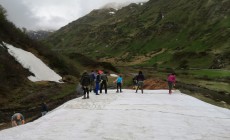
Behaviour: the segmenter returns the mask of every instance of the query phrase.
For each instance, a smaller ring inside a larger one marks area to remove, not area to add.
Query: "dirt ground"
[[[148,79],[144,81],[144,89],[149,89],[153,90],[162,89],[168,89],[168,87],[166,81],[163,81],[159,79]]]

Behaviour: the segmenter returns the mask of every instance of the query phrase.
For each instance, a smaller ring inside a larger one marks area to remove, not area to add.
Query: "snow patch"
[[[110,74],[111,77],[118,77],[118,75],[114,74]]]
[[[28,79],[34,82],[41,81],[50,81],[61,82],[59,81],[63,78],[57,74],[52,70],[38,58],[36,56],[29,52],[13,46],[9,44],[5,43],[4,44],[8,49],[9,54],[13,56],[23,67],[27,69],[36,76],[29,76]]]
[[[109,13],[109,14],[114,15],[116,13],[112,11],[110,12]]]

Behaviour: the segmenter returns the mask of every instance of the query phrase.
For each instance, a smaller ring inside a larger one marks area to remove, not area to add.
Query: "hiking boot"
[[[86,98],[89,99],[89,96]]]

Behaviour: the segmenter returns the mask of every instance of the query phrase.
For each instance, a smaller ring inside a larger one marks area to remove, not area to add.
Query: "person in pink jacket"
[[[175,87],[176,78],[175,73],[172,73],[168,76],[167,81],[168,81],[169,93],[170,95],[172,93],[172,89],[174,85]]]

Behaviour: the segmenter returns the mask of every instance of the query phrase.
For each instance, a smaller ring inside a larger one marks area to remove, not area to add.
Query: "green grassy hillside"
[[[222,68],[229,69],[230,55],[230,16],[230,1],[224,0],[176,0],[172,1],[164,0],[151,0],[144,4],[132,4],[119,10],[109,9],[103,9],[95,10],[83,17],[73,22],[62,28],[50,36],[45,42],[50,44],[51,48],[57,51],[61,51],[65,54],[75,52],[83,54],[101,61],[107,61],[119,65],[131,65],[154,66],[180,68]]]

